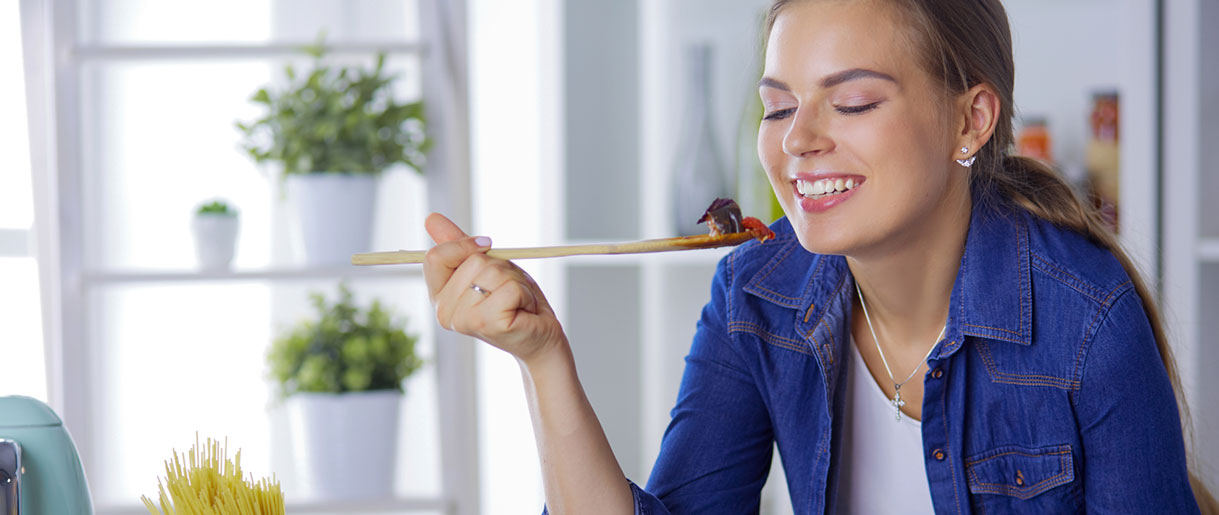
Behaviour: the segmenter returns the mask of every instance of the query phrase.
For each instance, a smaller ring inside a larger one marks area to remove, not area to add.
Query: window
[[[5,370],[0,375],[0,395],[26,395],[47,401],[47,389],[43,350],[38,268],[34,256],[33,224],[34,216],[29,143],[25,99],[19,2],[0,3],[0,68],[9,70],[4,81],[0,81],[0,155],[6,156],[4,165],[0,167],[0,286],[0,325],[4,332],[0,336],[0,351]]]
[[[277,474],[289,495],[290,511],[319,512],[295,484],[286,418],[266,377],[265,351],[274,337],[309,313],[308,292],[321,291],[333,296],[340,281],[346,280],[362,304],[377,297],[408,320],[427,365],[408,381],[400,434],[396,501],[368,504],[366,510],[424,512],[459,511],[461,490],[445,483],[452,474],[442,469],[445,436],[439,432],[443,398],[430,306],[417,272],[356,272],[346,268],[316,268],[303,265],[290,204],[276,179],[254,165],[239,147],[235,120],[253,118],[259,111],[247,100],[258,87],[280,79],[284,63],[308,64],[296,49],[324,34],[333,60],[370,63],[375,49],[389,49],[388,67],[400,76],[398,98],[417,98],[422,92],[418,1],[408,0],[257,0],[162,3],[154,0],[79,1],[49,4],[74,13],[47,17],[47,27],[73,46],[55,55],[69,55],[72,73],[60,74],[55,107],[61,123],[54,143],[60,147],[58,200],[78,217],[65,223],[62,252],[72,257],[60,272],[66,281],[79,280],[81,296],[63,299],[80,309],[66,310],[64,328],[80,327],[64,336],[64,416],[82,453],[98,513],[134,513],[141,495],[154,493],[170,450],[189,447],[196,435],[229,439],[230,449],[241,448],[244,468],[258,476]],[[429,203],[424,181],[409,170],[390,170],[380,182],[375,248],[423,245],[422,224],[394,224],[395,220],[422,219]],[[195,206],[214,197],[225,197],[240,211],[241,227],[233,271],[203,272],[196,270],[189,224]],[[29,292],[11,294],[22,302],[37,295],[37,275],[7,257],[10,229],[0,233],[0,310],[9,299],[8,274],[28,277]],[[30,220],[0,210],[0,223],[24,224],[19,234],[28,237]],[[23,191],[31,198],[27,163],[24,181],[9,189],[7,170],[0,189]],[[0,45],[16,33],[0,25]],[[41,376],[21,379],[22,384],[46,383]],[[41,358],[28,369],[43,370]]]

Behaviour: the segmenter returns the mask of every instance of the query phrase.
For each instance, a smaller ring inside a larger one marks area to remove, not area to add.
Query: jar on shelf
[[[1053,164],[1052,141],[1046,118],[1039,116],[1030,116],[1022,119],[1023,126],[1017,137],[1017,154],[1023,156],[1039,160],[1047,164]]]
[[[1120,178],[1119,95],[1117,91],[1107,90],[1095,92],[1092,96],[1092,107],[1089,119],[1090,130],[1086,152],[1086,164],[1090,195],[1095,206],[1100,210],[1103,217],[1116,230],[1118,226],[1118,207]]]

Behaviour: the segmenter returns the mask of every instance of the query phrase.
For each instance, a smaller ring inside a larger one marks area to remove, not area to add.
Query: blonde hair
[[[1036,160],[1007,154],[1014,141],[1013,117],[1014,64],[1010,29],[1005,9],[999,0],[889,0],[907,20],[916,51],[921,51],[925,70],[942,86],[947,98],[965,93],[973,86],[984,83],[991,85],[1001,104],[993,137],[978,151],[969,177],[976,193],[996,192],[1034,215],[1059,226],[1078,232],[1112,253],[1122,265],[1134,285],[1152,329],[1161,360],[1171,382],[1180,409],[1183,434],[1187,440],[1192,440],[1192,424],[1173,353],[1168,343],[1158,305],[1142,275],[1093,206],[1080,200],[1071,186],[1054,170]],[[1219,504],[1199,478],[1191,471],[1190,482],[1203,514],[1219,515]],[[775,0],[769,11],[764,32],[768,36],[780,12],[795,0]]]

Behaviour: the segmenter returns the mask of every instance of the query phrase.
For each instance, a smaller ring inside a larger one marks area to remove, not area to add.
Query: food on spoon
[[[774,233],[761,221],[753,217],[743,217],[739,207],[733,199],[716,198],[696,223],[706,223],[711,236],[722,236],[735,233],[748,232],[761,243],[774,237]]]
[[[767,225],[760,220],[754,217],[745,217],[742,223],[744,226],[745,230],[755,237],[760,242],[764,242],[775,237],[774,232],[769,229]]]

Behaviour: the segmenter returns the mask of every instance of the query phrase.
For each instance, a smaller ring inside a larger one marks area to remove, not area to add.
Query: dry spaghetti
[[[179,455],[175,450],[171,460],[166,461],[166,477],[164,483],[158,478],[160,511],[152,500],[145,496],[141,498],[152,515],[282,515],[285,511],[282,491],[277,480],[264,478],[255,482],[251,473],[248,481],[242,477],[240,450],[235,455],[234,460],[229,460],[227,453],[227,440],[223,448],[220,443],[209,438],[205,448],[200,452],[198,439],[189,454]]]

